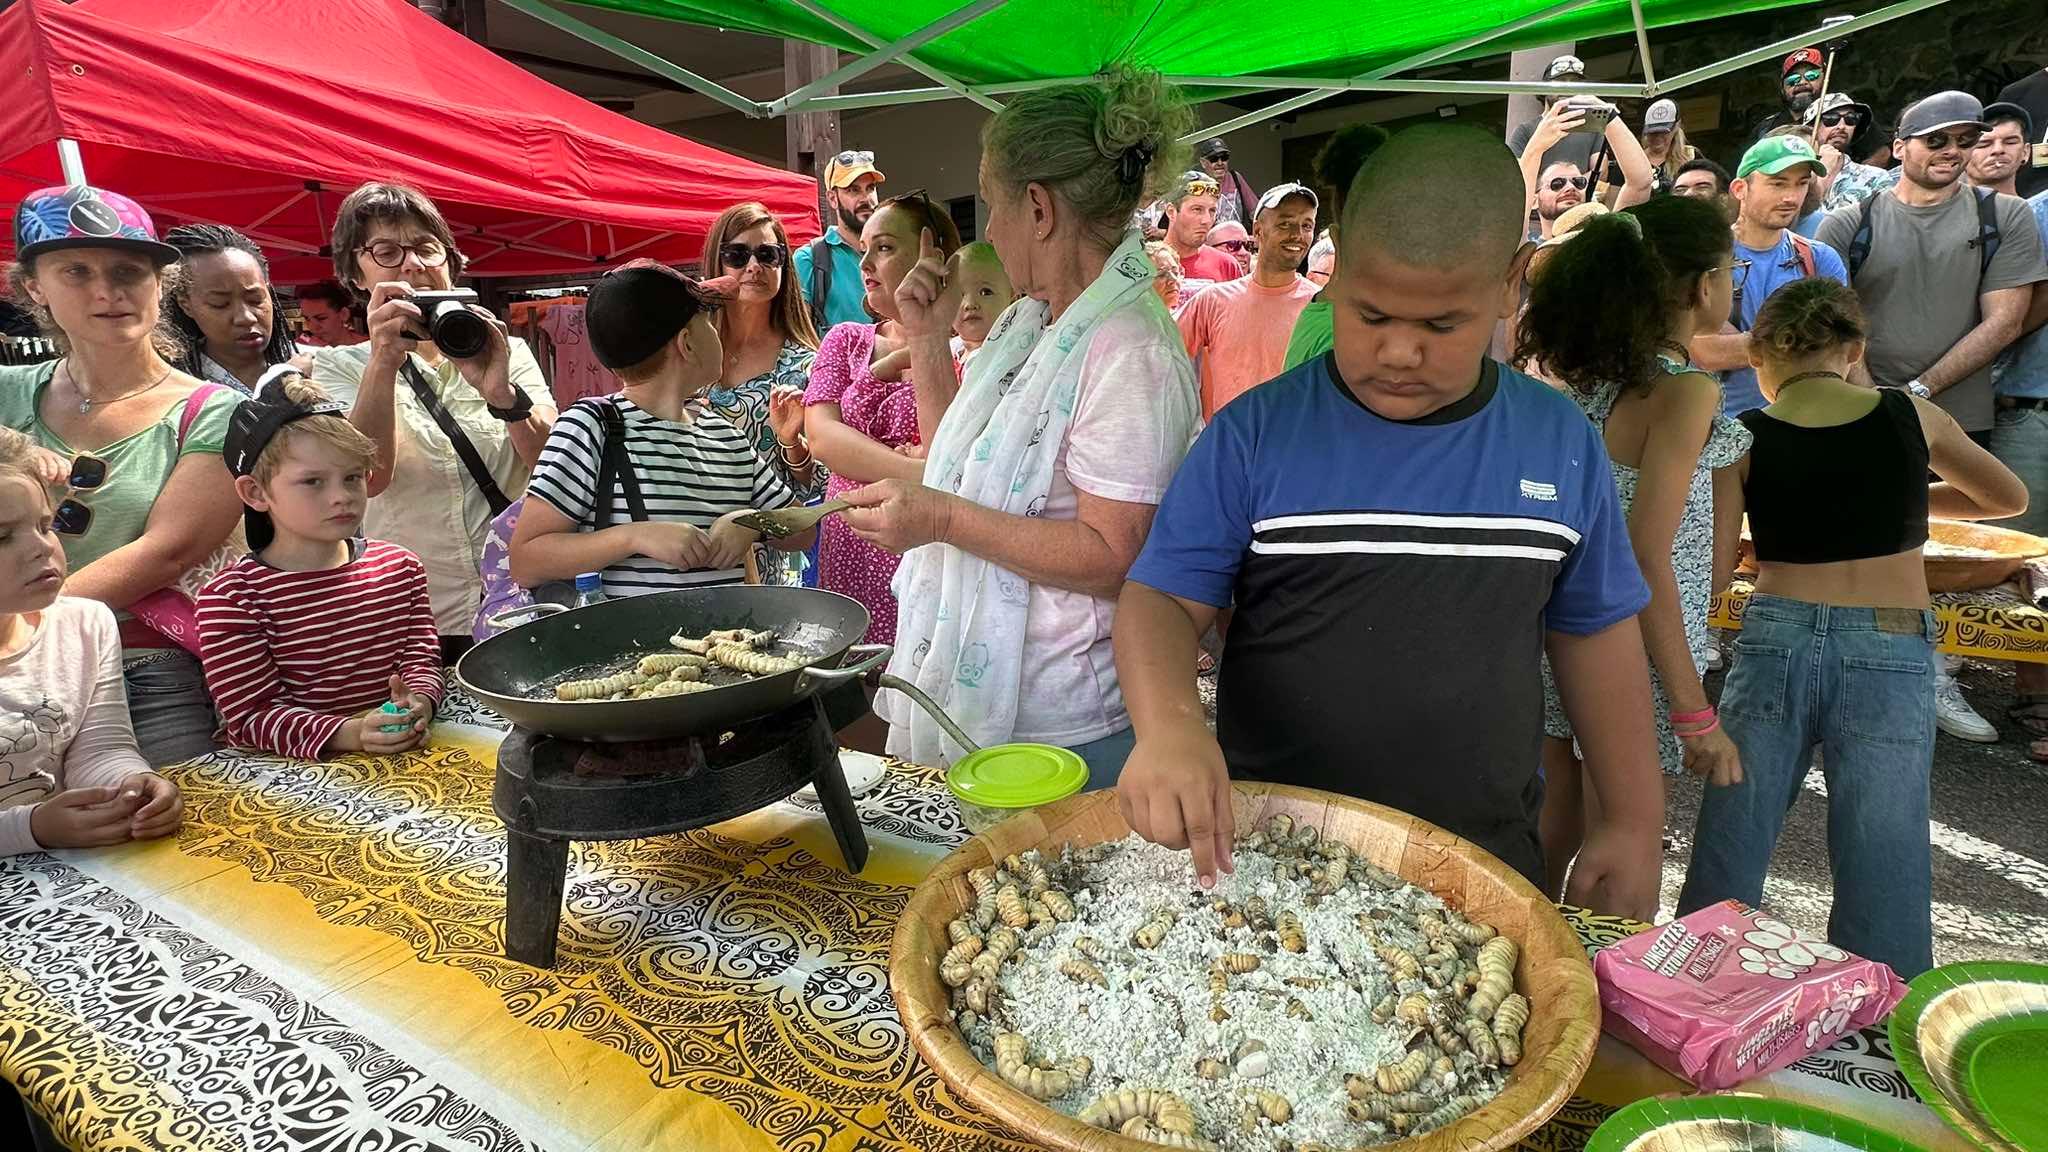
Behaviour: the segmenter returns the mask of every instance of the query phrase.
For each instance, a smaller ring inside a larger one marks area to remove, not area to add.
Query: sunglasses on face
[[[1846,124],[1852,127],[1859,127],[1864,121],[1863,113],[1847,110],[1836,110],[1822,113],[1818,117],[1820,124],[1830,127]]]
[[[1553,192],[1560,192],[1569,186],[1582,191],[1588,187],[1588,179],[1582,175],[1578,177],[1557,177],[1550,180],[1547,187]]]
[[[446,249],[438,241],[426,239],[413,243],[401,243],[389,240],[380,240],[358,247],[356,252],[369,254],[374,263],[383,268],[396,269],[402,265],[406,256],[409,252],[425,267],[435,267],[445,262],[447,255]]]
[[[1798,83],[1807,82],[1816,82],[1822,79],[1823,73],[1818,69],[1809,69],[1804,71],[1787,74],[1784,78],[1784,85],[1788,87]]]
[[[1917,138],[1930,150],[1938,152],[1948,148],[1952,145],[1966,151],[1972,150],[1977,146],[1982,134],[1975,131],[1952,133],[1945,131],[1936,131]]]
[[[58,504],[53,514],[52,528],[58,534],[81,537],[91,526],[94,511],[87,505],[71,497],[70,493],[93,490],[104,484],[109,469],[104,459],[82,454],[73,458],[66,482],[67,497]]]
[[[1205,158],[1205,163],[1228,163],[1232,155],[1227,151],[1223,151]]]
[[[759,263],[762,267],[772,269],[782,267],[787,257],[787,250],[779,244],[766,244],[751,246],[738,243],[728,243],[719,248],[721,263],[727,268],[735,270],[744,269],[751,261]]]
[[[1258,247],[1255,240],[1233,240],[1216,241],[1213,247],[1232,253],[1246,252],[1256,254]]]

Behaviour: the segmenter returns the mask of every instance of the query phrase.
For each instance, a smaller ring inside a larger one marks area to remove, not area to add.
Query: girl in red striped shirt
[[[296,376],[286,376],[234,412],[223,453],[242,501],[250,554],[214,578],[201,593],[197,611],[206,679],[223,719],[224,737],[229,743],[301,759],[353,752],[396,755],[421,745],[444,691],[439,642],[421,559],[401,546],[357,537],[366,507],[375,446],[348,420],[345,409]],[[387,699],[405,713],[401,716],[380,711]]]

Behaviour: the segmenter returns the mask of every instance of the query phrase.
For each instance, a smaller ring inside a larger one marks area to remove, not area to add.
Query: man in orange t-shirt
[[[1297,273],[1314,239],[1318,197],[1304,185],[1292,183],[1273,187],[1259,199],[1252,229],[1258,246],[1250,276],[1202,288],[1181,310],[1177,319],[1191,357],[1198,359],[1202,414],[1205,422],[1233,398],[1284,372],[1287,345],[1297,317],[1318,292],[1318,285]]]

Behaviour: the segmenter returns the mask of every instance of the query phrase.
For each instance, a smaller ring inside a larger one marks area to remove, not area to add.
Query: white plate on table
[[[851,796],[857,799],[873,791],[880,784],[886,773],[883,759],[871,754],[848,750],[840,750],[839,757],[842,769]],[[793,797],[809,802],[818,802],[814,787],[807,785],[795,793]]]

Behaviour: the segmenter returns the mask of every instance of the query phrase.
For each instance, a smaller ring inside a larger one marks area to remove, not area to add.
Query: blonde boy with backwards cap
[[[223,453],[242,501],[250,553],[207,583],[196,604],[205,674],[230,743],[300,759],[352,752],[393,755],[423,744],[444,690],[438,632],[429,601],[425,568],[417,555],[393,543],[359,538],[376,447],[347,419],[347,406],[331,400],[296,375],[285,375],[235,411]]]

